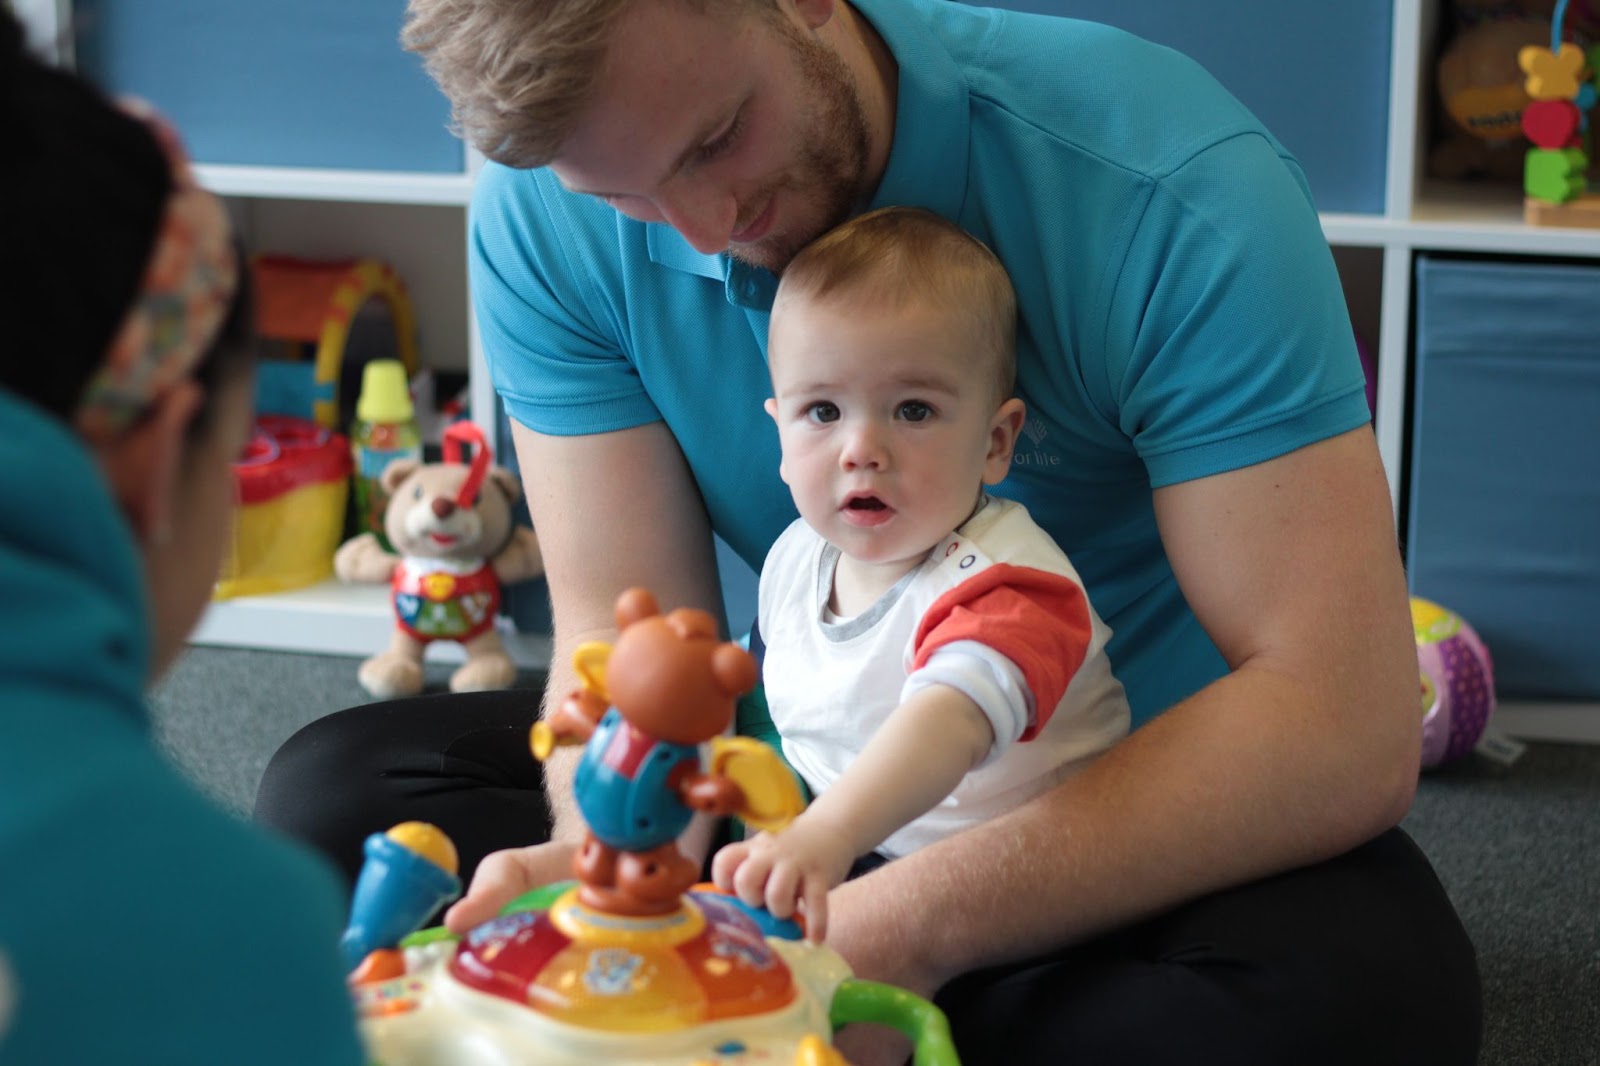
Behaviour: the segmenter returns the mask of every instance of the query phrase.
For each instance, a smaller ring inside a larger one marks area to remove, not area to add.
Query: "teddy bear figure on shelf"
[[[511,687],[517,673],[496,628],[502,586],[542,575],[542,556],[533,530],[515,523],[512,509],[521,492],[518,480],[509,470],[491,465],[491,454],[482,432],[470,422],[458,422],[445,430],[443,463],[422,463],[409,459],[396,460],[383,471],[380,484],[389,495],[384,530],[398,554],[386,551],[374,533],[362,533],[343,544],[334,555],[336,576],[347,582],[391,583],[396,623],[388,648],[360,665],[358,677],[363,688],[377,699],[415,695],[423,689],[423,655],[429,643],[442,640],[460,643],[468,658],[450,677],[449,687],[458,693]],[[470,463],[461,460],[463,443],[474,448]]]

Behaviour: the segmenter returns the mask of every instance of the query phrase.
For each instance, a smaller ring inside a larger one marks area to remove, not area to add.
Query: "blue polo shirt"
[[[1226,667],[1185,603],[1162,547],[1152,511],[1152,489],[1257,463],[1367,423],[1363,378],[1337,276],[1301,168],[1256,119],[1195,63],[1170,50],[1101,25],[932,0],[856,0],[900,64],[892,155],[872,205],[917,205],[952,219],[992,246],[1010,272],[1019,297],[1018,393],[1029,410],[1011,474],[996,493],[1021,501],[1071,556],[1114,636],[1108,650],[1139,724],[1221,675]],[[664,420],[681,444],[717,531],[754,569],[796,512],[780,477],[777,431],[760,406],[771,390],[764,357],[774,277],[720,255],[699,255],[668,227],[629,220],[598,201],[566,193],[550,173],[489,166],[478,183],[471,219],[472,290],[492,377],[513,419],[546,434],[590,434]]]

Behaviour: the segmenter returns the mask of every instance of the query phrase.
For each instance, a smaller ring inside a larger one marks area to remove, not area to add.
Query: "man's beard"
[[[800,79],[808,88],[802,134],[805,139],[792,171],[752,201],[764,205],[780,190],[787,191],[789,204],[800,208],[798,214],[791,209],[790,218],[800,228],[788,233],[774,232],[751,246],[729,249],[734,258],[777,274],[811,241],[847,219],[861,206],[870,139],[865,109],[851,71],[840,56],[783,20],[778,22],[797,65]]]

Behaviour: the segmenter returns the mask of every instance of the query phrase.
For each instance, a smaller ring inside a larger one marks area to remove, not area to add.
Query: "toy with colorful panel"
[[[590,831],[573,866],[577,880],[537,888],[458,940],[442,928],[411,932],[460,890],[453,844],[436,827],[410,822],[369,838],[343,945],[368,1052],[383,1066],[577,1066],[596,1062],[652,1066],[844,1066],[830,1039],[835,1028],[854,1022],[886,1024],[913,1038],[917,1066],[959,1066],[946,1021],[934,1004],[896,988],[853,978],[843,959],[828,947],[804,941],[801,927],[695,882],[699,866],[677,851],[676,840],[695,812],[733,814],[757,828],[780,829],[802,806],[797,780],[770,748],[748,738],[724,737],[738,697],[755,686],[757,666],[739,645],[718,640],[709,614],[684,608],[662,615],[650,593],[631,589],[618,599],[616,644],[587,644],[574,655],[582,685],[530,733],[530,747],[540,760],[559,745],[584,745],[573,788]]]
[[[1518,64],[1526,76],[1525,87],[1531,102],[1522,110],[1521,127],[1532,144],[1526,155],[1524,175],[1525,219],[1529,224],[1600,228],[1600,196],[1587,190],[1590,159],[1588,114],[1597,100],[1593,73],[1600,56],[1600,45],[1587,50],[1563,38],[1569,0],[1557,0],[1552,22],[1550,47],[1528,46],[1519,51]]]

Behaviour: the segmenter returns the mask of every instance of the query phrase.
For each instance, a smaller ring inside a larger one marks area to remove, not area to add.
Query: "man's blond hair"
[[[409,0],[401,44],[422,57],[425,67],[452,105],[452,130],[492,160],[516,168],[529,169],[550,164],[571,134],[601,75],[614,27],[632,0]],[[682,0],[686,10],[702,11],[743,6],[769,17],[777,15],[773,0]]]
[[[956,224],[921,208],[887,207],[856,217],[825,233],[801,251],[783,271],[774,307],[777,314],[788,300],[840,298],[852,307],[866,310],[923,306],[948,313],[956,320],[965,319],[983,354],[991,355],[997,403],[1012,397],[1015,388],[1017,299],[1008,276],[992,250]]]

